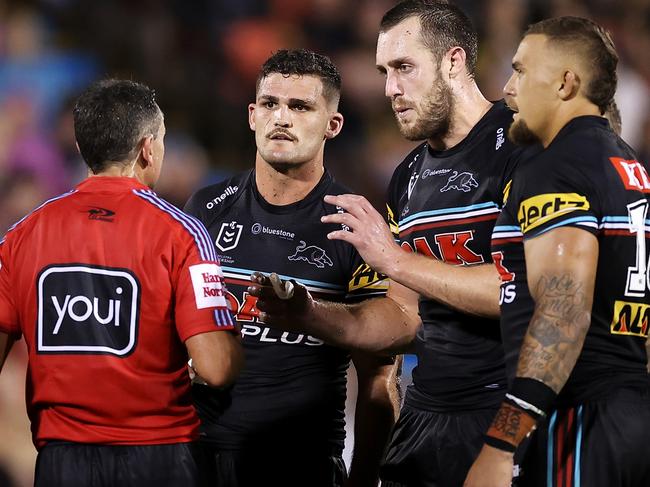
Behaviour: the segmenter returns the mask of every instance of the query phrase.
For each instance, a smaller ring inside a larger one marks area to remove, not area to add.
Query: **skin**
[[[598,241],[592,234],[577,228],[560,227],[524,242],[528,285],[536,306],[522,345],[516,376],[539,380],[558,393],[564,386],[580,354],[590,323],[598,255]],[[515,124],[523,124],[547,147],[564,125],[574,118],[583,115],[599,115],[599,109],[584,97],[581,87],[587,85],[589,74],[588,67],[575,54],[550,43],[544,35],[529,35],[523,39],[513,59],[513,74],[503,90],[519,113],[515,117]],[[485,445],[466,478],[464,487],[505,487],[510,485],[512,474],[512,455]],[[505,412],[503,405],[498,416]]]
[[[339,346],[376,352],[391,353],[407,351],[421,323],[418,312],[418,296],[426,296],[465,313],[493,317],[499,316],[498,300],[500,283],[497,271],[492,264],[464,267],[453,266],[419,254],[404,252],[396,243],[383,218],[364,197],[356,195],[325,196],[326,203],[340,206],[345,212],[323,217],[322,222],[348,225],[353,232],[336,231],[329,234],[328,238],[343,240],[355,246],[364,260],[375,270],[389,276],[391,280],[387,296],[350,306],[315,301],[307,294],[303,303],[295,308],[280,300],[260,282],[253,283],[250,292],[263,298],[258,306],[275,325],[285,330],[309,333]],[[404,135],[417,132],[416,128],[426,123],[428,105],[443,104],[435,97],[447,91],[453,95],[449,130],[431,136],[427,141],[432,147],[441,150],[450,148],[461,142],[491,106],[480,92],[465,65],[466,56],[464,50],[456,46],[444,54],[439,67],[433,55],[421,41],[419,19],[412,17],[379,35],[377,47],[377,67],[386,77],[385,91],[393,106],[400,129]],[[435,90],[439,83],[446,83],[448,90]]]
[[[343,116],[337,111],[338,99],[327,99],[323,92],[323,84],[319,77],[307,75],[283,75],[279,73],[271,73],[260,81],[255,102],[248,107],[250,129],[254,131],[257,148],[255,164],[257,189],[266,200],[275,205],[286,205],[302,200],[316,187],[324,172],[323,162],[325,142],[337,136],[343,127]],[[396,385],[396,368],[394,361],[360,352],[354,352],[351,357],[357,371],[359,385],[355,417],[355,446],[347,487],[374,485],[378,482],[378,470],[384,447],[399,409]],[[273,320],[280,328],[284,328],[284,320]]]

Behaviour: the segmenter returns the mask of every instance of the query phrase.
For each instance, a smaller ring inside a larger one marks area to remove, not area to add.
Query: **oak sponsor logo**
[[[515,279],[515,273],[509,271],[503,263],[504,255],[502,251],[492,252],[493,262],[499,274],[501,280],[499,304],[501,305],[512,303],[516,297],[516,286],[513,282]]]
[[[524,200],[520,205],[518,213],[518,221],[522,230],[524,233],[557,218],[569,213],[576,211],[586,211],[590,209],[590,205],[587,198],[576,193],[548,193],[535,196]]]
[[[126,356],[134,350],[137,338],[139,315],[140,287],[137,279],[131,271],[124,269],[114,269],[80,264],[78,265],[48,266],[39,275],[37,284],[38,302],[37,327],[37,353],[76,353],[109,354],[120,356]]]
[[[217,196],[206,204],[206,209],[212,209],[221,203],[227,198],[237,193],[238,189],[238,186],[228,186],[221,195]]]
[[[617,335],[629,335],[647,338],[648,334],[648,320],[650,316],[650,305],[642,303],[637,303],[621,301],[616,300],[614,304],[613,318],[610,327],[611,333]]]
[[[256,340],[263,343],[293,345],[303,345],[312,347],[325,345],[323,341],[317,338],[307,335],[289,332],[283,332],[279,330],[267,327],[259,320],[259,311],[256,307],[257,297],[251,295],[246,292],[243,293],[243,298],[241,303],[233,293],[227,291],[226,296],[230,309],[236,310],[236,319],[241,325],[241,333],[244,340]]]
[[[196,305],[198,309],[212,308],[217,307],[226,307],[227,305],[224,295],[223,276],[220,266],[215,263],[201,263],[189,267],[190,274],[195,296]]]

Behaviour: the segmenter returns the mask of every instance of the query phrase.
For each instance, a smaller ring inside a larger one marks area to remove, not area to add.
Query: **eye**
[[[292,105],[292,109],[296,111],[303,112],[308,110],[308,107],[304,105],[300,104],[298,104],[293,106]]]
[[[398,70],[398,71],[402,73],[406,73],[410,72],[413,68],[413,66],[409,64],[405,64],[403,63],[399,65]]]
[[[275,102],[271,101],[266,101],[261,105],[264,107],[268,109],[272,109],[273,108],[277,105]]]

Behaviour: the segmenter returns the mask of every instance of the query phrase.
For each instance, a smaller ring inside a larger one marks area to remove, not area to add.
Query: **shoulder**
[[[202,188],[195,192],[188,200],[188,201],[183,209],[188,213],[202,218],[210,212],[218,211],[221,207],[227,207],[240,193],[250,177],[252,171],[247,171],[222,181]]]

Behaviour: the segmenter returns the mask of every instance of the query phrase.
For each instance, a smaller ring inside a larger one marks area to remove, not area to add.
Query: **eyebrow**
[[[305,105],[312,106],[316,104],[316,100],[309,99],[291,98],[287,101],[289,105]],[[276,96],[263,94],[259,96],[259,101],[269,101],[275,103],[279,103],[279,98]]]
[[[393,59],[388,62],[387,65],[392,68],[397,68],[401,65],[406,63],[407,64],[413,64],[413,62],[410,58],[406,57],[401,57],[399,58]],[[383,65],[377,64],[376,67],[379,72],[384,73],[387,71]]]

